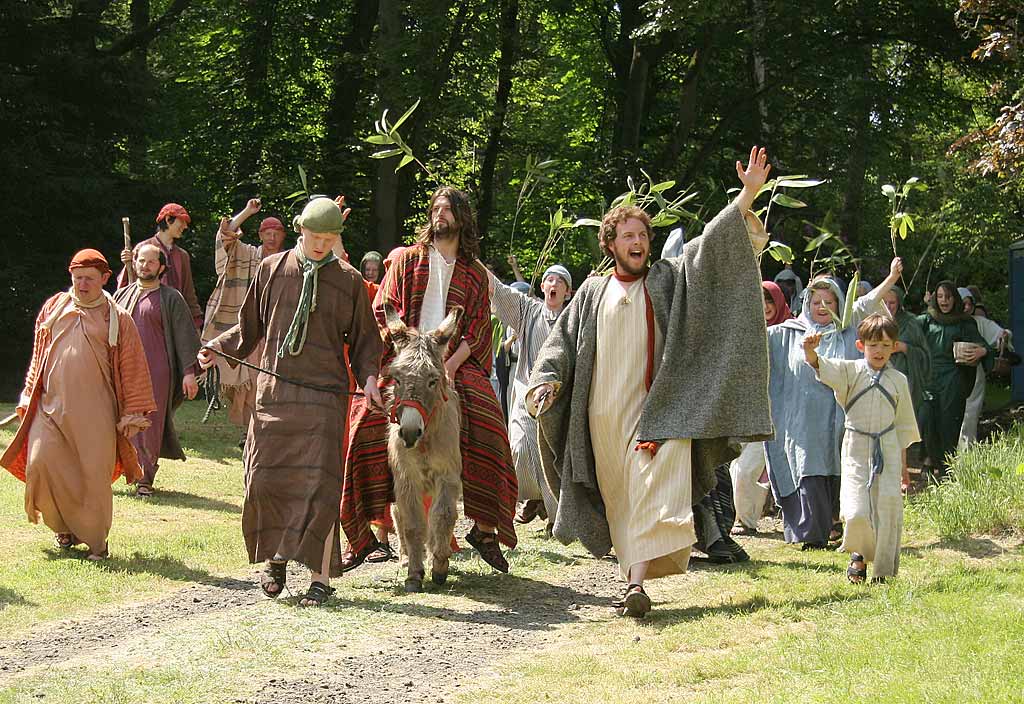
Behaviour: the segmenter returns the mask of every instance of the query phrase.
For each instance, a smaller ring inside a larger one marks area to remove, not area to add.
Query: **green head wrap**
[[[300,215],[295,217],[293,224],[294,230],[299,233],[303,227],[315,233],[341,233],[344,227],[344,221],[341,209],[334,201],[326,197],[315,197],[307,203]]]

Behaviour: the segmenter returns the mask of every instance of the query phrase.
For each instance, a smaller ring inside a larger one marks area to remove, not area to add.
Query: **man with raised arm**
[[[201,337],[205,343],[237,324],[239,311],[247,291],[263,258],[282,251],[286,236],[284,224],[277,217],[265,217],[260,224],[258,234],[261,244],[257,246],[242,241],[241,225],[263,208],[259,198],[249,199],[244,208],[231,219],[222,218],[215,240],[215,268],[218,279],[216,285],[207,302],[205,322]],[[229,407],[229,420],[244,429],[248,427],[255,399],[254,374],[247,368],[239,365],[233,368],[219,357],[216,362],[220,377],[221,392]],[[259,349],[251,361],[258,361]]]
[[[715,485],[714,468],[736,456],[739,441],[766,440],[772,432],[768,401],[766,339],[759,271],[755,255],[767,241],[759,222],[749,210],[770,169],[764,149],[753,148],[747,168],[736,162],[742,192],[706,226],[702,235],[686,243],[682,255],[648,264],[652,231],[647,213],[633,206],[615,207],[603,217],[599,243],[615,264],[613,276],[587,279],[555,324],[535,364],[525,402],[538,419],[544,474],[559,500],[553,535],[566,544],[577,538],[596,556],[605,556],[613,547],[627,588],[620,605],[630,616],[644,616],[652,606],[643,586],[646,579],[686,571],[695,535],[692,505]]]

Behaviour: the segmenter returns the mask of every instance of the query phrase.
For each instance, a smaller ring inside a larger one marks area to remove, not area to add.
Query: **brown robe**
[[[142,474],[131,442],[116,431],[117,422],[128,416],[141,416],[155,410],[147,363],[138,333],[130,316],[118,307],[118,334],[116,344],[110,346],[108,336],[111,307],[105,302],[94,308],[65,307],[69,294],[63,293],[48,299],[36,320],[34,348],[20,407],[26,408],[22,423],[0,464],[26,484],[25,507],[29,521],[37,524],[41,515],[45,524],[57,533],[73,533],[95,553],[103,552],[111,523],[112,503],[111,483],[123,474],[128,482],[137,480]],[[43,325],[55,311],[65,309],[49,328]]]
[[[351,368],[359,385],[378,374],[382,343],[360,273],[346,263],[319,268],[316,308],[309,313],[307,336],[301,354],[278,357],[277,351],[295,315],[304,277],[293,250],[264,258],[239,313],[239,325],[215,338],[209,345],[244,360],[265,340],[259,366],[293,380],[338,389],[334,392],[305,388],[259,372],[256,382],[256,404],[245,445],[246,487],[242,519],[243,533],[251,563],[274,558],[296,560],[316,572],[321,570],[325,541],[334,532],[330,576],[340,576],[339,506],[341,500],[349,398],[349,370],[344,361],[344,346],[349,345]]]

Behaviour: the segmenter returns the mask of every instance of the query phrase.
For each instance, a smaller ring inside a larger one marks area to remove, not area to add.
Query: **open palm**
[[[772,166],[767,162],[766,148],[754,146],[751,150],[748,164],[745,169],[740,161],[736,162],[737,174],[745,188],[755,193],[765,184]]]

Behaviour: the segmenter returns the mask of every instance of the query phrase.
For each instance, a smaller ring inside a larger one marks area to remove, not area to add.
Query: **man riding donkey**
[[[434,192],[428,207],[428,223],[419,230],[417,241],[392,260],[373,305],[380,326],[386,327],[385,306],[390,306],[404,325],[427,332],[439,328],[449,312],[457,306],[465,309],[447,346],[445,384],[451,384],[461,404],[460,443],[464,513],[476,523],[466,539],[490,566],[504,573],[509,568],[498,542],[514,548],[517,540],[513,524],[517,487],[503,414],[489,381],[491,361],[491,335],[487,273],[478,259],[479,246],[476,224],[466,194],[447,186]],[[351,546],[344,563],[347,570],[359,566],[376,547],[377,541],[370,531],[370,521],[381,521],[395,497],[387,453],[388,415],[356,399],[342,505],[342,523]],[[381,367],[384,385],[392,384],[387,372],[395,351],[389,344]]]
[[[555,324],[534,367],[525,403],[538,418],[544,475],[560,496],[552,534],[566,544],[578,538],[594,556],[605,556],[613,547],[628,588],[619,603],[629,615],[642,616],[652,608],[643,581],[685,571],[696,539],[691,506],[716,484],[715,467],[736,457],[739,442],[769,439],[772,431],[767,393],[766,337],[759,272],[755,254],[768,241],[758,219],[749,211],[770,170],[764,149],[753,148],[747,168],[735,163],[743,189],[705,228],[702,235],[685,244],[682,255],[648,265],[652,230],[647,213],[631,205],[614,208],[604,216],[599,234],[601,246],[616,262],[613,277],[592,277],[584,282]]]

